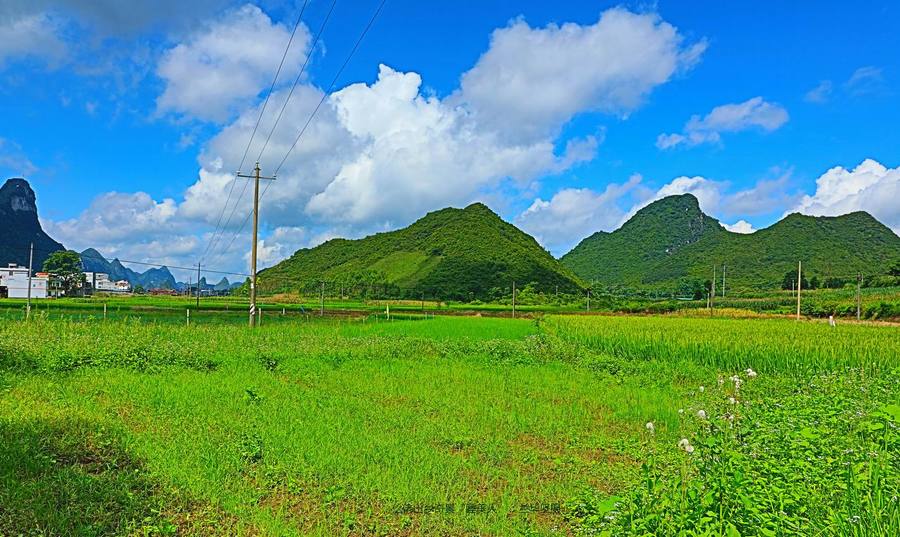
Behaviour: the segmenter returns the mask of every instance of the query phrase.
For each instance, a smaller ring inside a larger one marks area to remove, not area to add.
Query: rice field
[[[370,318],[265,323],[255,332],[237,324],[156,322],[145,319],[37,319],[2,323],[0,330],[0,535],[900,535],[900,387],[900,328],[763,319],[567,316],[514,319],[436,316],[386,322]]]

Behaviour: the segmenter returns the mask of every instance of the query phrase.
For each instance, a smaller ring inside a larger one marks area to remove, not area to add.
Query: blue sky
[[[827,215],[867,209],[896,231],[900,228],[900,108],[897,104],[900,67],[899,6],[893,2],[623,2],[448,2],[443,4],[388,0],[371,30],[264,200],[262,257],[265,265],[333,236],[355,237],[408,224],[429,210],[481,200],[559,255],[593,231],[614,229],[637,208],[665,194],[695,192],[706,211],[740,232],[765,227],[790,211]],[[243,184],[230,183],[302,2],[136,2],[128,8],[113,0],[10,1],[0,8],[0,174],[28,177],[37,192],[40,214],[50,234],[71,248],[95,247],[109,256],[190,265],[202,258],[211,268],[245,271],[247,231],[240,228],[249,200],[234,201]],[[263,124],[265,132],[308,53],[309,65],[262,160],[264,173],[275,168],[375,9],[378,1],[337,2],[318,45],[310,45],[332,1],[310,0]],[[213,233],[227,200],[236,215],[218,239]]]

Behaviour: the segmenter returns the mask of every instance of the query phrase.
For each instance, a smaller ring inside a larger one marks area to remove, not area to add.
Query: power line
[[[323,96],[320,100],[279,165],[272,176],[277,176],[278,172],[284,164],[288,157],[297,145],[313,119],[335,85],[338,79],[358,49],[362,41],[374,23],[386,2],[386,0],[382,0],[365,27],[345,60],[337,72],[327,90],[323,92]],[[213,260],[217,261],[228,252],[239,234],[241,233],[249,221],[252,211],[245,218],[241,226],[235,231],[226,248]],[[263,191],[260,196],[260,202],[265,195],[271,183],[267,183]]]
[[[243,167],[243,165],[268,104],[273,91],[288,54],[298,28],[302,20],[303,15],[308,4],[309,0],[305,0],[295,24],[276,72],[268,92],[261,108],[249,140],[238,167],[239,172]],[[212,236],[202,257],[204,259],[211,249],[214,243],[217,242],[221,235],[220,230],[222,219],[226,211],[234,189],[237,179],[236,176],[232,183],[225,203],[217,221],[216,228]],[[246,190],[246,182],[235,204],[236,209]],[[225,225],[222,229],[226,228],[230,221],[234,211],[233,211]],[[311,54],[307,54],[307,62]]]
[[[159,268],[164,268],[178,270],[196,271],[196,267],[185,267],[161,263],[156,263],[116,258],[109,258],[104,256],[92,255],[87,255],[83,256],[79,252],[75,252],[81,257],[88,259],[92,259],[103,260],[107,262],[119,261],[120,263],[124,263]],[[203,269],[207,272],[217,274],[249,277],[249,274],[218,270],[211,270]],[[67,251],[58,249],[54,250],[34,247],[34,251],[49,254],[61,251]],[[5,243],[6,246],[28,251],[28,246],[14,245],[10,243]],[[6,267],[0,267],[1,270]]]
[[[298,84],[308,64],[314,50],[330,18],[336,4],[337,0],[333,0],[329,9],[318,31],[310,48],[310,52],[307,56],[292,85],[287,97],[284,102],[268,135],[257,158],[257,162],[261,161],[264,153],[273,135]]]
[[[354,45],[341,67],[337,72],[327,90],[323,92],[322,97],[306,123],[276,169],[274,175],[276,175],[283,165],[298,143],[321,106],[333,89],[338,79],[354,55],[365,36],[371,28],[386,2],[386,0],[381,0],[378,7]]]

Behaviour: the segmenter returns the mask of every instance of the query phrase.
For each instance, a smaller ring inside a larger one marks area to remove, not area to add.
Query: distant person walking
[[[829,325],[834,328],[835,326],[836,328],[836,323],[833,315],[829,315],[828,321],[829,319]]]

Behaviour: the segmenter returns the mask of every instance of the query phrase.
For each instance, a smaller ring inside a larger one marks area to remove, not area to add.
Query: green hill
[[[406,228],[374,235],[358,240],[334,239],[312,249],[301,249],[289,258],[259,274],[259,289],[265,293],[288,291],[306,288],[320,281],[333,282],[348,286],[388,285],[401,295],[417,297],[423,292],[428,296],[450,299],[492,299],[507,296],[514,280],[520,288],[530,283],[539,291],[575,292],[584,288],[578,278],[555,259],[530,236],[503,220],[483,204],[477,203],[463,209],[449,208],[430,213]]]
[[[900,237],[867,213],[857,212],[837,217],[815,217],[793,214],[769,227],[750,234],[729,233],[716,219],[703,214],[694,195],[685,194],[663,198],[641,209],[619,229],[611,233],[599,232],[585,239],[561,259],[562,263],[585,280],[602,284],[657,289],[674,289],[690,281],[711,279],[714,266],[726,265],[727,285],[733,289],[747,288],[762,289],[780,287],[786,271],[796,270],[798,260],[803,261],[805,275],[810,278],[814,276],[823,281],[827,278],[849,278],[859,272],[865,275],[885,274],[891,265],[900,259]]]

